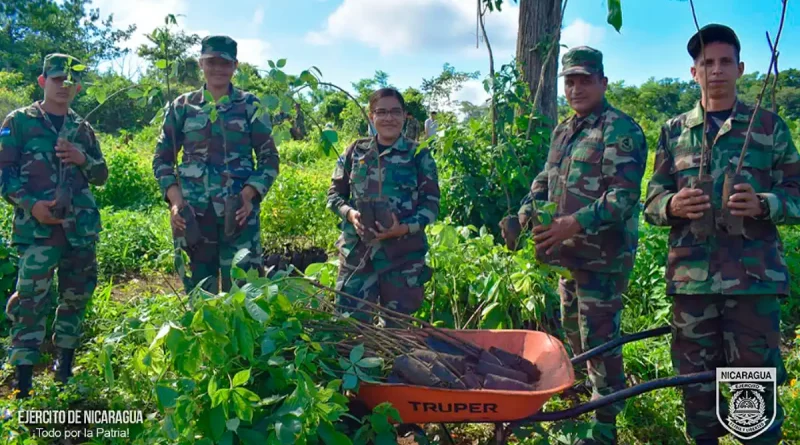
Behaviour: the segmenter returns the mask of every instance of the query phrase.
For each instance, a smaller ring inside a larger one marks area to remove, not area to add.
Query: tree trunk
[[[533,96],[538,88],[542,69],[549,52],[551,57],[546,66],[540,93],[541,97],[537,111],[548,118],[551,122],[551,129],[557,121],[557,74],[558,64],[557,60],[559,51],[548,51],[552,39],[560,30],[562,0],[520,0],[519,19],[519,31],[517,43],[517,59],[525,80],[528,84]]]

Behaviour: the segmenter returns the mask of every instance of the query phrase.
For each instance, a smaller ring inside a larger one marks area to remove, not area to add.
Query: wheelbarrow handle
[[[580,415],[614,403],[623,400],[657,389],[669,387],[682,386],[699,383],[707,383],[715,381],[716,377],[716,373],[714,370],[662,378],[639,384],[613,393],[566,410],[541,413],[535,414],[529,417],[513,423],[512,425],[517,426],[527,423],[547,421],[553,421],[574,418]]]
[[[671,332],[670,325],[661,327],[641,332],[625,335],[587,351],[579,355],[574,357],[570,360],[573,366],[576,366],[585,362],[592,358],[630,342],[648,338],[655,337],[667,334]]]

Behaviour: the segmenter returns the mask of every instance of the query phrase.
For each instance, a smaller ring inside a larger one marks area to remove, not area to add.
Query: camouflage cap
[[[702,28],[690,38],[687,44],[687,50],[693,59],[697,59],[701,51],[701,35],[703,45],[707,45],[711,43],[718,42],[728,43],[734,47],[738,56],[741,50],[741,46],[738,38],[735,32],[729,27],[719,24],[709,24]]]
[[[571,48],[562,58],[562,70],[558,77],[575,74],[581,74],[585,75],[600,74],[604,73],[602,57],[603,58],[601,51],[585,46]]]
[[[83,64],[76,58],[69,55],[57,53],[46,55],[44,61],[42,74],[48,77],[60,77],[68,75],[68,70],[71,71],[71,76],[76,79],[80,79],[82,72],[69,68]]]
[[[220,57],[232,61],[237,61],[237,42],[231,38],[226,36],[206,36],[201,43],[201,59],[216,57]]]

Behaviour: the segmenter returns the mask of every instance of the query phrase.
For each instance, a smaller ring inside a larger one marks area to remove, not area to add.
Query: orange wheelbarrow
[[[357,398],[370,409],[384,402],[389,402],[397,409],[404,424],[451,423],[494,423],[496,427],[495,438],[498,443],[504,443],[510,435],[510,428],[505,428],[503,424],[510,423],[514,426],[521,426],[528,423],[568,419],[655,389],[715,381],[714,371],[663,378],[640,384],[562,411],[540,413],[541,408],[550,398],[573,386],[575,379],[573,367],[607,351],[632,341],[664,335],[671,331],[667,326],[621,337],[570,359],[563,345],[558,339],[543,332],[520,330],[446,330],[450,335],[486,349],[493,346],[521,356],[537,365],[542,374],[535,391],[477,390],[458,390],[434,388],[410,385],[381,383],[377,384],[362,383]]]

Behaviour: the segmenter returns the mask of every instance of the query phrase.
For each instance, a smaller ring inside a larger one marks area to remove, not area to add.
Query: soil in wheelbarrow
[[[480,389],[516,391],[535,391],[542,374],[535,364],[516,354],[494,347],[487,350],[473,351],[464,351],[430,337],[425,342],[429,349],[413,349],[409,353],[395,357],[388,382],[392,383],[461,390]]]
[[[304,272],[309,265],[316,263],[323,263],[328,260],[328,256],[323,248],[318,247],[304,248],[297,248],[290,246],[286,246],[282,249],[265,252],[264,257],[264,265],[266,270],[271,270],[269,274],[271,275],[280,270],[288,270],[289,265],[293,265],[296,270]]]

